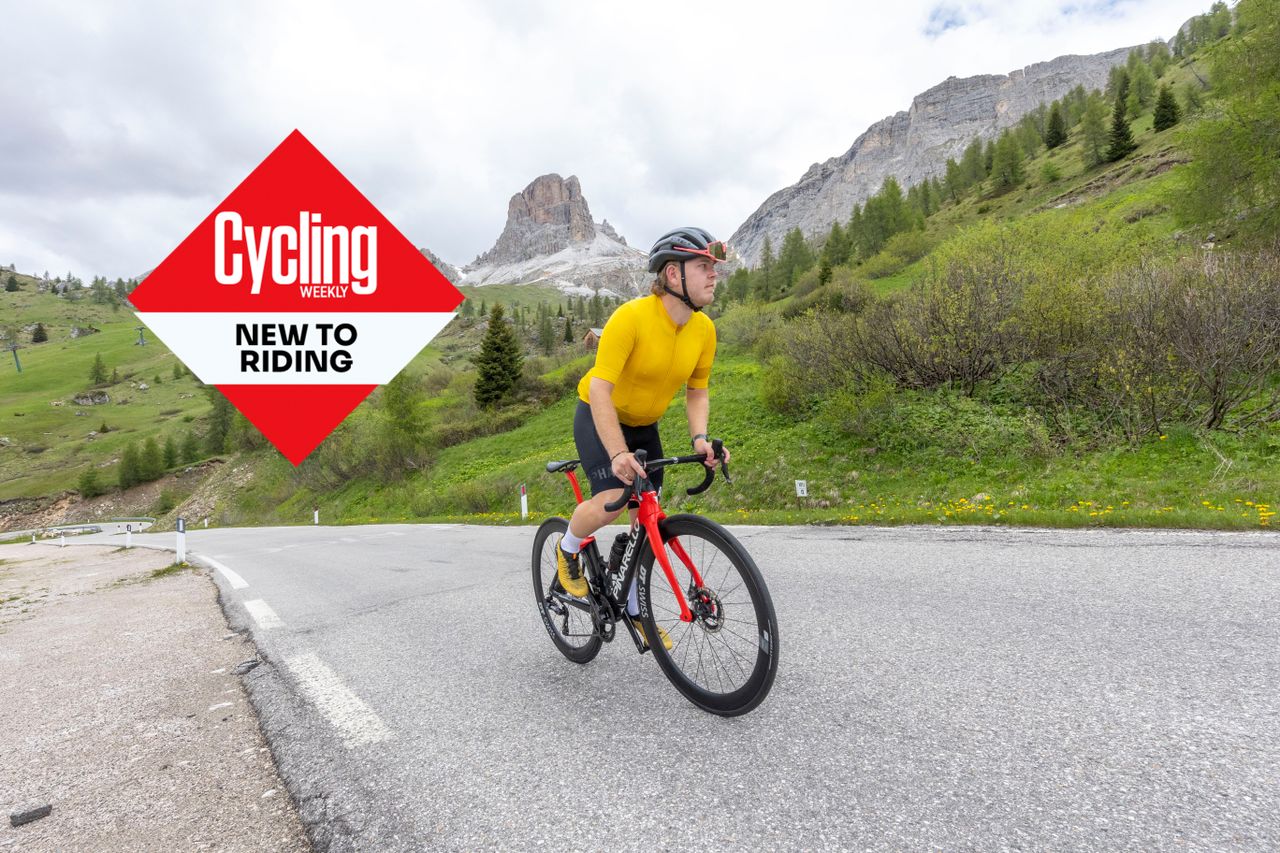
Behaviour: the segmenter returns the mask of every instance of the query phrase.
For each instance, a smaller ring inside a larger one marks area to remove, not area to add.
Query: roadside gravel
[[[303,851],[310,849],[289,793],[281,781],[236,667],[256,658],[253,643],[227,626],[211,579],[191,569],[169,570],[172,553],[137,549],[39,544],[0,546],[0,809],[0,850],[46,851],[141,850]],[[21,825],[22,815],[51,805],[50,814]]]

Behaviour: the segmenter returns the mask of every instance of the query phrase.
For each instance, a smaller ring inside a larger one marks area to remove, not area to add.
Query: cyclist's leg
[[[620,512],[609,513],[604,508],[606,504],[617,499],[621,495],[624,485],[613,473],[608,454],[596,431],[589,405],[579,400],[574,417],[573,430],[575,443],[582,469],[587,476],[592,494],[592,498],[579,504],[571,517],[568,534],[569,543],[564,544],[567,552],[576,552],[582,539],[592,535],[601,527],[614,521]]]

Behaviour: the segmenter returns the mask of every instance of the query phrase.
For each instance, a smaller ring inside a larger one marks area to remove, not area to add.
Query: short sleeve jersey
[[[579,399],[589,403],[589,389],[592,376],[614,383],[612,397],[620,422],[628,426],[645,426],[659,420],[682,385],[692,389],[707,388],[716,347],[716,334],[713,322],[701,312],[694,312],[686,324],[679,326],[673,321],[657,295],[633,299],[617,308],[604,327],[598,346],[595,365],[578,384]]]

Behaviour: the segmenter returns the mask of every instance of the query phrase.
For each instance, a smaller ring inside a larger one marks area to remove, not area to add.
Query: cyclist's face
[[[690,300],[700,307],[708,305],[713,301],[717,278],[716,264],[711,259],[699,257],[685,262],[685,278]]]

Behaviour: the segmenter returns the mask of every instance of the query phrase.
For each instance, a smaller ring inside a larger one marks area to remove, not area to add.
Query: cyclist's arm
[[[610,458],[614,472],[621,477],[624,471],[630,471],[631,476],[644,473],[632,454],[628,452],[612,397],[614,383],[598,377],[592,377],[589,386],[589,396],[593,422],[597,433]],[[623,482],[630,482],[625,477]]]
[[[690,436],[706,436],[709,418],[709,393],[707,388],[691,388],[686,388],[686,407]],[[701,453],[706,457],[704,464],[713,467],[716,463],[711,443],[706,438],[696,438],[693,443],[694,452]],[[728,458],[728,452],[726,448],[725,453],[726,462]]]

